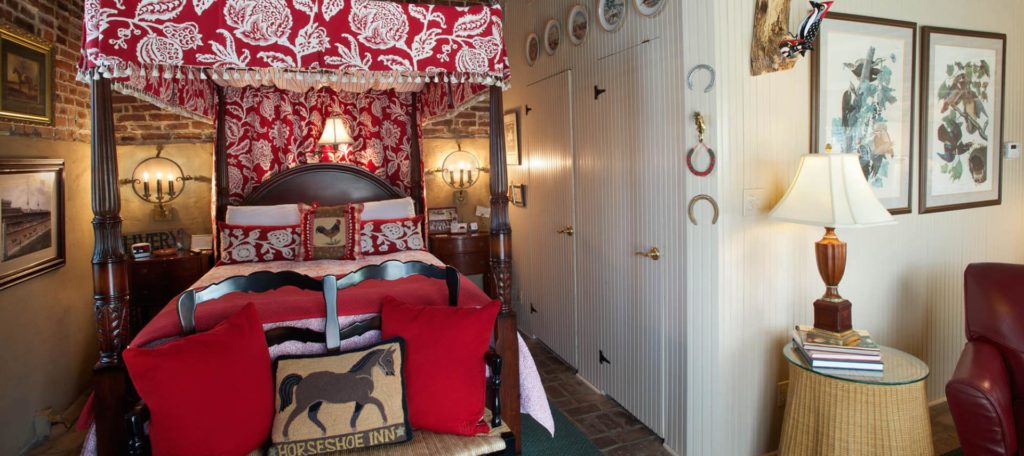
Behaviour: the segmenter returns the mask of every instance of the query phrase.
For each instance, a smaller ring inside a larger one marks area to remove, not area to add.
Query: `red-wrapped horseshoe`
[[[699,177],[704,177],[710,175],[713,171],[716,165],[716,154],[712,149],[703,143],[700,143],[699,145],[692,148],[688,151],[686,160],[688,168],[693,174]],[[709,156],[710,162],[705,170],[697,170],[693,163],[693,157],[697,148],[698,147],[703,147],[707,152]]]

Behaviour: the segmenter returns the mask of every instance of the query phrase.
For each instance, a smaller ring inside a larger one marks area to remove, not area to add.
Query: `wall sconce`
[[[339,146],[352,144],[354,141],[345,125],[344,120],[340,117],[331,117],[326,120],[323,132],[318,142],[318,146],[328,146],[331,152],[335,153],[339,152]],[[325,153],[321,160],[325,162],[330,161],[334,161]]]
[[[163,145],[158,145],[156,156],[141,161],[135,168],[130,179],[121,179],[121,185],[131,185],[133,192],[144,201],[155,205],[155,218],[159,220],[169,220],[171,215],[168,204],[179,197],[184,191],[186,182],[195,179],[191,176],[185,174],[177,162],[161,156]]]
[[[476,155],[464,150],[459,145],[459,149],[448,154],[439,168],[426,170],[427,175],[439,174],[444,182],[451,188],[455,190],[454,195],[455,201],[459,204],[466,202],[467,190],[480,180],[481,173],[489,173],[489,168],[481,166],[481,162]]]

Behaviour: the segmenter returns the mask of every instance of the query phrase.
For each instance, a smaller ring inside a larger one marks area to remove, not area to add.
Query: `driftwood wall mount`
[[[755,76],[768,73],[792,69],[796,63],[796,59],[787,59],[779,53],[779,46],[781,42],[789,38],[788,29],[791,7],[791,0],[756,0],[753,36],[751,47],[751,74]]]

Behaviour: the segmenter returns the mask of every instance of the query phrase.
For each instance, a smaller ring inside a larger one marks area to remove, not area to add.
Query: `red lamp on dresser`
[[[839,294],[838,287],[846,268],[847,244],[836,236],[836,228],[868,227],[895,223],[894,218],[876,197],[865,177],[856,154],[832,154],[830,145],[824,154],[810,154],[803,156],[796,177],[783,198],[770,214],[773,219],[795,223],[825,227],[825,236],[815,244],[818,270],[826,286],[825,294],[814,302],[814,328],[837,338],[845,339],[852,329],[852,318],[851,303]]]

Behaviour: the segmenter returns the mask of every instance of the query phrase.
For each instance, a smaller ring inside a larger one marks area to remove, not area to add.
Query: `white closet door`
[[[664,252],[665,231],[674,228],[660,224],[662,214],[680,209],[665,206],[663,184],[667,178],[682,179],[678,172],[673,178],[666,168],[675,165],[664,160],[655,139],[664,136],[664,124],[657,114],[666,101],[661,97],[660,81],[651,79],[648,69],[655,66],[656,40],[601,59],[592,85],[577,91],[579,110],[577,183],[578,199],[578,286],[580,321],[580,374],[623,405],[646,424],[660,432],[663,420],[663,339],[666,335],[661,319],[665,303],[662,288],[666,280],[676,280],[664,276],[662,259],[658,261],[635,255],[656,246]],[[601,362],[601,353],[608,362]]]
[[[569,233],[574,229],[574,155],[571,95],[571,71],[565,71],[530,85],[531,96],[526,99],[530,114],[524,115],[525,130],[529,136],[530,183],[526,192],[527,211],[530,218],[531,264],[528,303],[531,327],[536,335],[557,354],[571,365],[577,365],[577,330],[575,259],[575,237]]]

